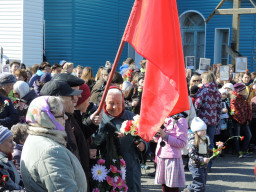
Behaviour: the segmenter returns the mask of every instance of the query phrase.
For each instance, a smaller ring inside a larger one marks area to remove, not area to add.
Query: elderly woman
[[[8,158],[11,157],[11,153],[13,152],[14,145],[13,140],[13,136],[12,132],[5,127],[1,126],[0,127],[0,167],[1,167],[0,171],[0,175],[7,175],[9,179],[5,184],[3,188],[0,189],[0,191],[11,190],[21,190],[23,187],[22,182],[20,178],[20,176],[12,161]]]
[[[3,72],[5,73],[0,73],[0,85],[1,95],[6,96],[4,97],[8,97],[8,95],[11,91],[13,88],[13,86],[16,81],[16,80],[15,76],[10,73],[9,73]]]
[[[16,124],[18,121],[18,112],[15,110],[11,101],[8,97],[7,99],[7,93],[8,93],[13,89],[13,85],[16,81],[15,76],[10,73],[1,73],[0,76],[0,118],[0,125],[2,125],[9,128],[10,129],[12,125]]]
[[[87,191],[87,186],[86,177],[82,167],[79,161],[66,147],[66,141],[65,122],[66,116],[64,112],[63,100],[59,97],[51,96],[42,96],[33,100],[30,104],[26,118],[28,125],[29,123],[28,134],[29,134],[23,148],[21,159],[21,172],[24,182],[27,191],[35,191],[39,192],[54,191],[79,191],[83,192]]]
[[[126,120],[132,120],[135,114],[129,111],[124,109],[124,100],[122,92],[119,88],[115,87],[110,87],[107,94],[104,106],[103,115],[103,119],[99,127],[99,131],[94,140],[92,147],[97,147],[99,150],[102,157],[106,159],[106,165],[110,163],[113,159],[117,159],[120,154],[123,157],[126,163],[126,181],[128,188],[128,192],[141,192],[141,170],[139,161],[140,151],[145,152],[147,147],[146,143],[142,139],[139,143],[134,143],[134,139],[131,135],[127,135],[123,136],[120,132],[121,124]]]
[[[14,108],[18,111],[19,117],[19,122],[21,123],[25,123],[25,119],[28,107],[32,100],[37,97],[36,93],[35,93],[34,89],[32,89],[30,90],[29,86],[26,82],[22,81],[18,81],[14,84],[13,89],[13,96],[15,97],[15,101],[13,102]]]

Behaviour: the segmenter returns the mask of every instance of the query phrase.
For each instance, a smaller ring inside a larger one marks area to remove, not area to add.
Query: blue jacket
[[[14,124],[18,123],[19,119],[18,113],[16,109],[14,108],[12,103],[10,99],[6,97],[4,97],[0,95],[0,102],[2,103],[2,107],[0,107],[0,124],[8,128],[9,130]],[[4,104],[5,100],[8,100],[8,104]]]

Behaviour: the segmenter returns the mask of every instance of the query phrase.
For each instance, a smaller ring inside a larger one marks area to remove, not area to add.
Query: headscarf
[[[26,117],[26,121],[28,124],[32,124],[37,126],[49,129],[57,130],[61,131],[65,131],[65,129],[60,123],[55,120],[55,118],[51,112],[50,109],[48,102],[49,96],[41,96],[36,98],[31,102],[31,103],[28,109]]]

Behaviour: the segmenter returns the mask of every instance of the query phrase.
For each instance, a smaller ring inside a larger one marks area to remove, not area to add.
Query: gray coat
[[[64,146],[49,138],[43,136],[29,135],[24,145],[21,158],[21,170],[22,176],[26,191],[49,192],[55,191],[64,192],[76,191],[87,192],[87,184],[85,174],[81,165],[77,158]]]
[[[126,163],[126,183],[128,187],[128,192],[140,192],[141,190],[141,171],[139,157],[141,153],[134,142],[135,138],[130,135],[126,135],[119,140],[120,142],[119,151],[120,153],[123,157]],[[121,126],[124,121],[128,120],[132,120],[135,115],[135,114],[127,110],[125,110],[121,116],[117,118],[107,115],[104,111],[103,114],[103,119],[101,124],[100,125],[99,130],[99,134],[101,134],[107,130],[104,129],[109,129],[109,127],[112,127],[112,130],[107,131],[109,132],[120,131]],[[103,138],[100,143],[96,143],[100,146],[101,152],[102,150],[104,154],[105,140],[107,138]],[[142,140],[140,141],[143,141],[147,147],[147,143]],[[104,133],[105,137],[108,135]]]

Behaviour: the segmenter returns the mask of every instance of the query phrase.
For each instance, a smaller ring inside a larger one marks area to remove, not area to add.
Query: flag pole
[[[125,42],[122,37],[122,39],[121,42],[119,46],[119,48],[116,55],[111,71],[108,78],[107,83],[105,87],[105,89],[102,96],[99,106],[96,112],[96,114],[98,114],[102,111],[103,105],[103,104],[105,101],[106,96],[111,83],[115,72],[122,52],[125,44]]]

